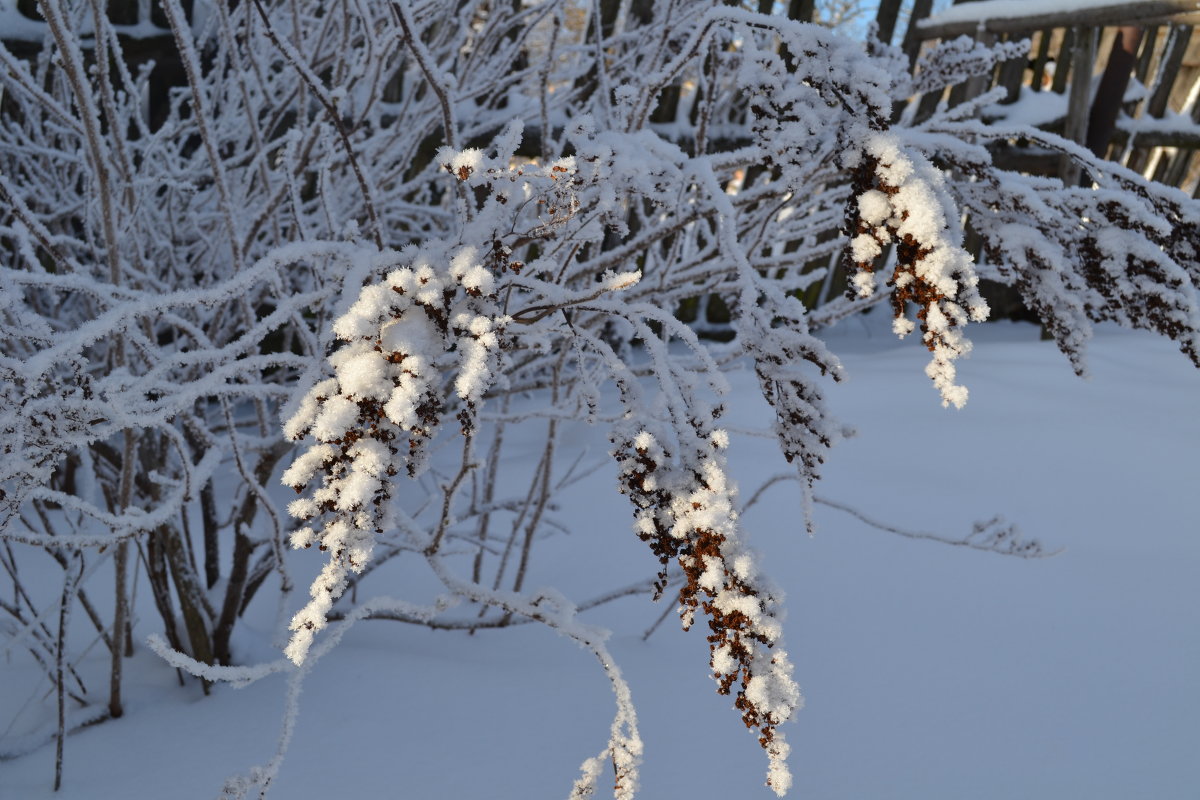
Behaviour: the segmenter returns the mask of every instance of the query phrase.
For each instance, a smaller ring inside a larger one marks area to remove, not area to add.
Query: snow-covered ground
[[[1200,478],[1200,373],[1166,340],[1102,327],[1091,348],[1092,380],[1074,378],[1064,358],[1029,325],[974,326],[975,352],[959,369],[972,397],[963,411],[943,410],[922,369],[929,355],[915,342],[899,343],[875,323],[851,320],[829,338],[852,378],[827,390],[831,406],[860,433],[833,450],[817,494],[899,527],[959,536],[999,512],[1060,555],[1039,561],[1011,558],[883,533],[830,506],[817,506],[817,535],[805,535],[793,484],[776,484],[743,518],[767,571],[788,591],[787,645],[808,704],[788,729],[797,799],[1195,799],[1200,788],[1200,534],[1196,502]],[[592,656],[539,625],[467,634],[431,631],[391,622],[363,622],[314,668],[303,690],[298,727],[271,797],[283,800],[342,798],[558,799],[566,795],[583,759],[602,749],[611,719],[613,695]],[[68,738],[63,790],[52,793],[54,745],[0,765],[0,799],[151,800],[216,797],[225,778],[267,761],[275,751],[286,679],[278,674],[240,690],[219,686],[205,699],[195,681],[180,689],[173,673],[143,644],[127,669],[128,714]],[[645,743],[641,797],[695,800],[772,797],[762,783],[766,758],[708,677],[703,623],[685,635],[673,617],[644,642],[641,634],[662,612],[645,597],[628,597],[585,613],[588,620],[614,629],[610,647],[631,684]],[[614,469],[607,465],[566,494],[560,514],[574,529],[537,544],[527,585],[553,584],[576,601],[654,574],[655,560],[630,531],[629,503],[614,492]],[[5,653],[0,694],[0,747],[48,719],[54,704],[19,653]],[[745,496],[785,466],[770,440],[735,435],[729,462]],[[246,662],[273,660],[270,604],[259,599],[236,644]],[[735,430],[761,428],[768,417],[753,399],[753,375],[736,372],[728,424]],[[399,560],[372,585],[379,593],[424,600],[428,586]],[[565,441],[604,461],[604,431],[579,427]],[[301,552],[293,562],[302,586],[320,560]],[[155,629],[149,604],[134,635],[140,643]],[[105,674],[95,647],[95,676]]]

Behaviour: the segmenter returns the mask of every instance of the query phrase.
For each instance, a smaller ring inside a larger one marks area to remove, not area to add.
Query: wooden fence
[[[984,119],[1017,119],[1063,135],[1084,145],[1099,156],[1118,161],[1152,179],[1179,187],[1200,198],[1200,64],[1200,36],[1193,35],[1200,18],[1200,4],[1193,0],[1137,0],[1120,3],[1075,3],[1074,9],[1049,11],[1040,2],[996,0],[960,4],[929,19],[930,0],[916,0],[906,32],[897,41],[915,65],[922,48],[966,34],[983,43],[1030,40],[1029,56],[1001,64],[988,76],[910,100],[916,106],[905,111],[918,121],[932,113],[940,102],[953,106],[998,85],[1007,88],[1007,97],[984,111]],[[1057,157],[1014,146],[995,152],[998,163],[1021,171],[1075,178]],[[880,40],[893,44],[901,0],[882,0],[877,19]],[[1029,5],[1024,14],[1018,5]]]

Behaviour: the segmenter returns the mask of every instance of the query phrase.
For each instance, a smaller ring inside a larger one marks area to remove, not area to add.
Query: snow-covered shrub
[[[1198,204],[1046,133],[981,125],[968,104],[917,125],[891,124],[893,104],[914,89],[894,50],[855,43],[822,28],[712,2],[386,2],[327,8],[324,3],[202,2],[189,22],[177,0],[162,3],[187,82],[166,94],[166,110],[147,107],[153,66],[135,63],[96,3],[45,0],[42,47],[29,62],[0,47],[0,353],[1,531],[8,544],[47,549],[63,567],[62,607],[83,606],[114,657],[108,713],[120,714],[119,674],[128,623],[129,545],[142,551],[170,659],[211,680],[234,676],[231,629],[260,586],[278,587],[292,636],[284,651],[300,675],[353,621],[370,615],[447,628],[507,627],[519,616],[549,625],[595,653],[615,693],[617,711],[603,752],[585,762],[573,796],[593,794],[611,762],[617,798],[634,795],[641,749],[630,692],[597,630],[576,618],[578,600],[525,587],[531,548],[558,520],[553,497],[576,467],[561,442],[563,420],[585,419],[608,428],[619,489],[633,505],[634,528],[662,569],[640,589],[678,601],[683,627],[707,618],[712,676],[768,753],[770,786],[781,795],[791,783],[783,728],[802,703],[783,644],[782,597],[762,572],[740,526],[737,486],[725,470],[724,369],[748,363],[774,416],[773,430],[810,510],[821,463],[846,429],[828,413],[821,384],[844,373],[819,331],[877,303],[890,303],[898,336],[918,330],[932,357],[926,370],[943,405],[966,403],[954,364],[971,350],[965,329],[988,314],[976,287],[981,271],[1019,288],[1079,371],[1091,322],[1110,319],[1164,333],[1197,361]],[[106,713],[67,670],[42,606],[27,597],[0,609],[66,701]],[[380,599],[356,604],[355,589],[382,564],[403,552],[422,561],[447,592],[429,609]],[[1077,188],[996,168],[985,145],[1022,136],[1078,160],[1094,182]],[[916,79],[922,91],[987,70],[1009,51],[954,45],[936,49]],[[500,472],[511,429],[544,423],[544,444],[520,492]],[[288,547],[321,551],[326,562],[302,608],[289,597]],[[731,342],[714,342],[677,312],[715,299],[729,310]],[[107,559],[115,558],[116,617],[101,620],[86,598]],[[992,526],[959,543],[1023,556],[1040,552]],[[962,247],[964,211],[983,240],[989,263],[980,267]],[[229,785],[232,795],[267,789],[279,761]],[[18,597],[23,550],[3,555]],[[294,496],[285,514],[275,494],[279,470]],[[405,482],[416,482],[424,503],[399,502]],[[839,266],[848,291],[830,290]]]

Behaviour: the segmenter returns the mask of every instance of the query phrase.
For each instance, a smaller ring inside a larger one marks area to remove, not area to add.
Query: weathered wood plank
[[[1040,33],[1035,59],[1032,68],[1031,86],[1036,92],[1041,90],[1046,73],[1046,67],[1050,54],[1050,46],[1053,30],[1044,28]]]
[[[815,0],[790,0],[787,14],[788,18],[803,22],[810,22],[814,19],[815,4]]]
[[[1158,118],[1164,115],[1175,78],[1178,74],[1188,47],[1192,33],[1191,26],[1177,24],[1171,26],[1162,63],[1157,73],[1157,79],[1146,107],[1146,113],[1153,117]]]
[[[921,21],[928,17],[931,11],[933,0],[914,0],[914,5],[910,16],[910,20],[901,47],[908,58],[911,72],[912,67],[916,62],[924,37],[920,34],[918,26]]]
[[[1200,125],[1189,129],[1181,128],[1166,130],[1137,131],[1135,142],[1138,148],[1152,149],[1156,147],[1200,148]],[[1113,131],[1113,143],[1118,144],[1125,144],[1132,134],[1127,130],[1119,127]],[[1140,170],[1141,164],[1128,166]]]
[[[1064,137],[1074,142],[1083,143],[1086,137],[1088,120],[1091,102],[1091,80],[1096,51],[1096,29],[1088,27],[1080,26],[1075,29],[1075,43],[1071,57],[1072,63],[1068,109],[1065,126]],[[1080,168],[1073,159],[1064,158],[1060,174],[1065,185],[1076,185],[1080,178]]]
[[[1056,93],[1062,93],[1066,91],[1075,44],[1075,28],[1068,28],[1065,32],[1055,64],[1055,69],[1051,89]]]
[[[1124,26],[1116,30],[1106,65],[1093,102],[1087,125],[1086,146],[1097,156],[1103,158],[1107,150],[1111,137],[1132,72],[1136,64],[1136,55],[1143,31],[1137,26]]]
[[[1192,159],[1196,150],[1180,148],[1171,158],[1163,176],[1163,183],[1174,186],[1180,186],[1187,176]]]
[[[1047,11],[1043,13],[1008,17],[987,18],[990,9],[998,15],[1006,12],[1007,4],[992,4],[985,1],[981,3],[972,4],[969,12],[960,12],[957,8],[918,23],[916,27],[922,39],[951,38],[965,34],[971,35],[982,29],[992,33],[1013,33],[1030,32],[1045,28],[1073,26],[1099,27],[1107,25],[1130,24],[1140,21],[1196,12],[1200,7],[1195,0],[1135,0],[1131,2],[1118,2],[1081,9]]]
[[[891,44],[903,0],[880,0],[878,12],[876,17],[877,37],[879,41],[885,44]]]
[[[1159,35],[1160,25],[1146,26],[1146,32],[1141,47],[1135,74],[1139,82],[1145,85]]]
[[[1022,89],[1024,74],[1028,58],[1022,57],[1003,62],[999,68],[997,78],[997,85],[1006,88],[1006,96],[1001,102],[1005,104],[1010,104],[1015,102],[1019,99]],[[1020,37],[1011,35],[1005,38],[1009,41],[1018,41]]]

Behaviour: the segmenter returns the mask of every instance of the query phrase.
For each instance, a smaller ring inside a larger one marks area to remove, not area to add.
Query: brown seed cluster
[[[1163,237],[1141,223],[1132,219],[1119,202],[1112,200],[1097,203],[1092,212],[1094,217],[1078,249],[1082,274],[1087,282],[1103,299],[1103,305],[1090,304],[1087,309],[1092,319],[1128,321],[1137,327],[1157,332],[1176,342],[1193,363],[1200,367],[1200,354],[1192,326],[1194,319],[1187,286],[1189,277],[1183,270],[1171,275],[1165,268],[1157,250],[1141,251],[1127,238],[1108,241],[1104,238],[1105,232],[1114,228],[1136,233],[1165,250],[1171,246],[1181,249],[1178,239],[1182,226],[1174,226],[1172,237]],[[1200,232],[1193,228],[1194,242],[1200,242]]]
[[[966,203],[975,221],[987,260],[1017,288],[1026,307],[1034,313],[1079,374],[1085,374],[1084,348],[1089,338],[1090,322],[1109,321],[1154,331],[1174,340],[1192,361],[1200,366],[1200,354],[1193,313],[1194,287],[1200,284],[1200,230],[1170,193],[1153,191],[1119,176],[1101,174],[1100,178],[1125,190],[1121,193],[1046,189],[1034,196],[1072,222],[1031,232],[1028,240],[1043,246],[1031,246],[1003,235],[1014,222],[1029,227],[1039,218],[1038,210],[1024,196],[1004,191],[1005,173],[988,162],[943,156],[940,167],[969,176],[973,190]],[[1062,253],[1070,258],[1054,259],[1053,253]]]
[[[710,661],[719,694],[730,695],[738,685],[734,704],[747,728],[758,731],[759,744],[766,749],[774,739],[777,720],[771,713],[757,707],[747,695],[746,689],[754,675],[753,667],[755,651],[759,645],[770,649],[775,643],[756,627],[754,620],[739,610],[723,610],[717,602],[718,595],[754,598],[760,609],[765,610],[759,591],[737,576],[728,566],[725,553],[726,535],[709,527],[694,527],[681,536],[675,534],[673,507],[682,496],[694,496],[692,492],[672,490],[668,482],[668,470],[664,468],[669,455],[656,446],[644,446],[627,439],[618,443],[615,453],[620,469],[620,490],[632,500],[638,522],[637,535],[648,544],[663,566],[655,586],[655,599],[661,597],[667,585],[667,565],[675,559],[683,569],[684,583],[677,595],[684,630],[691,629],[697,609],[708,617]],[[715,590],[706,585],[703,579],[711,564],[717,564],[722,576],[722,586]],[[732,657],[733,667],[722,670],[717,668],[716,657],[720,650]],[[707,489],[701,475],[693,474],[692,481]],[[702,510],[701,505],[693,500],[692,510]]]
[[[916,306],[916,316],[924,343],[931,352],[944,348],[954,349],[954,345],[948,341],[943,330],[931,328],[927,319],[934,308],[940,308],[952,328],[964,321],[953,299],[922,275],[921,262],[934,251],[927,243],[919,241],[910,233],[899,234],[899,228],[908,217],[908,211],[903,211],[898,219],[890,218],[878,225],[869,224],[860,213],[859,200],[866,192],[875,189],[891,198],[900,191],[899,187],[889,184],[880,174],[891,165],[883,164],[865,152],[853,175],[851,195],[846,208],[846,229],[852,239],[857,236],[869,236],[878,244],[881,252],[885,252],[888,244],[894,242],[896,251],[895,266],[886,284],[890,289],[890,299],[894,319],[905,318],[909,302]],[[842,258],[848,277],[857,274],[874,274],[876,262],[884,259],[882,255],[873,260],[855,261],[852,248],[847,247]],[[956,283],[961,289],[963,276],[955,274]]]

